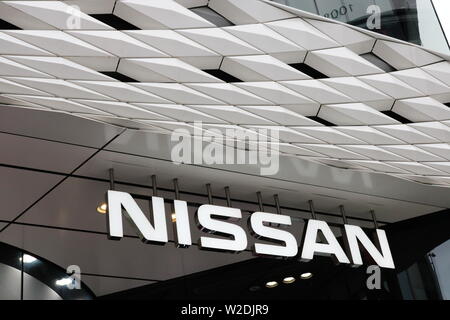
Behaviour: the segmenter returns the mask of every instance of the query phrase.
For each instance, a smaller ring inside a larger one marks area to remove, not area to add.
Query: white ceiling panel
[[[376,110],[375,109],[361,103],[355,103],[351,104],[343,104],[323,105],[320,110],[318,116],[332,123],[339,125],[366,125],[389,124],[394,124],[399,122],[392,118],[391,118]]]
[[[114,8],[114,14],[125,20],[131,20],[137,26],[143,29],[161,29],[194,28],[199,28],[214,27],[211,23],[174,1],[142,0],[118,0]]]
[[[329,37],[321,32],[302,19],[296,18],[294,19],[287,19],[266,23],[266,27],[267,26],[295,43],[308,50],[315,50],[336,47],[340,45]]]
[[[3,1],[3,3],[23,12],[31,17],[41,21],[61,30],[74,29],[105,30],[112,29],[111,27],[91,17],[87,14],[64,2],[60,1]],[[77,16],[77,20],[73,18]]]

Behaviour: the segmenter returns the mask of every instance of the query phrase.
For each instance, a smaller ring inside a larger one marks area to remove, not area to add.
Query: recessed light
[[[268,288],[274,288],[278,286],[278,282],[276,281],[271,281],[267,282],[265,286]]]
[[[37,259],[34,257],[30,255],[26,254],[24,254],[23,257],[23,262],[26,263],[32,263],[36,261]],[[18,260],[22,261],[22,257]]]
[[[106,214],[107,210],[107,204],[105,203],[101,203],[97,208],[97,212],[101,213],[102,214]]]
[[[307,273],[303,273],[300,275],[301,279],[306,280],[312,278],[313,274],[310,272],[305,272]]]
[[[283,280],[283,283],[288,284],[290,284],[296,281],[296,279],[294,277],[290,276],[289,277],[285,277]]]
[[[172,212],[171,217],[172,222],[176,222],[176,215],[177,214],[173,213]]]

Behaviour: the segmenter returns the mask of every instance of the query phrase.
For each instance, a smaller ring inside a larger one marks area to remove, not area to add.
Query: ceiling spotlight
[[[267,282],[265,286],[268,288],[274,288],[278,286],[278,282],[276,281],[271,281]]]
[[[290,276],[289,277],[285,277],[283,280],[283,283],[288,284],[290,284],[296,281],[296,279],[294,277]]]
[[[30,255],[26,254],[24,254],[23,257],[23,262],[26,263],[32,263],[36,261],[37,259],[34,257]],[[18,260],[22,261],[22,257]]]
[[[172,212],[171,217],[172,222],[176,222],[176,215],[177,214],[173,213]]]
[[[101,203],[97,208],[97,212],[101,213],[102,214],[106,214],[107,210],[107,204],[105,203]]]
[[[305,272],[307,273],[303,273],[300,275],[301,279],[306,280],[312,278],[313,274],[310,272]]]
[[[68,277],[64,278],[63,278],[56,281],[56,285],[61,286],[66,286],[72,283],[72,278]]]

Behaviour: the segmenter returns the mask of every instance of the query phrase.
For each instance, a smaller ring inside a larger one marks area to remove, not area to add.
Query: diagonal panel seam
[[[0,233],[4,231],[12,224],[22,217],[24,215],[32,208],[59,186],[76,172],[99,153],[102,151],[111,143],[128,129],[124,129],[103,145],[102,147],[98,149],[91,155],[81,163],[74,169],[46,192],[25,209],[5,226],[0,230]]]

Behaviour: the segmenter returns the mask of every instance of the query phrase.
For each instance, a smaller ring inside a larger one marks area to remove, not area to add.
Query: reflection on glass
[[[78,299],[90,299],[94,298],[94,294],[81,281],[79,287],[75,290],[70,289],[67,285],[72,283],[73,279],[68,275],[64,269],[43,258],[24,252],[20,249],[8,244],[0,242],[0,300],[45,300]]]
[[[432,3],[428,0],[417,0],[417,6],[419,29],[421,43],[424,47],[445,53],[450,53],[449,46],[447,41],[443,32]],[[448,15],[450,11],[447,11],[447,15]]]
[[[273,1],[300,9],[306,11],[321,15],[325,17],[354,25],[363,28],[370,29],[373,31],[423,46],[427,48],[446,53],[450,53],[449,47],[443,32],[431,0],[311,0],[307,1],[303,0],[273,0]],[[380,23],[380,29],[374,29],[367,23],[369,19],[374,17],[374,11],[369,10],[372,5],[376,6],[381,10]],[[450,32],[450,9],[446,10],[442,9],[447,17],[449,34]],[[450,6],[450,1],[446,0],[437,0],[437,2],[446,2],[446,6]]]
[[[0,277],[1,281],[0,290],[0,300],[20,300],[21,296],[21,271],[6,264],[0,263]]]
[[[37,259],[34,257],[28,254],[24,254],[23,257],[23,262],[26,263],[32,263],[36,261]],[[22,261],[22,257],[18,260]]]
[[[446,0],[432,0],[432,4],[433,4],[443,30],[448,44],[450,47],[450,1]]]
[[[432,251],[429,256],[436,275],[437,281],[439,285],[441,292],[443,300],[450,300],[450,240],[449,240],[439,246]]]
[[[442,298],[439,288],[439,286],[434,275],[433,267],[427,255],[414,263],[405,270],[397,274],[397,278],[402,297],[405,300],[441,300]]]

